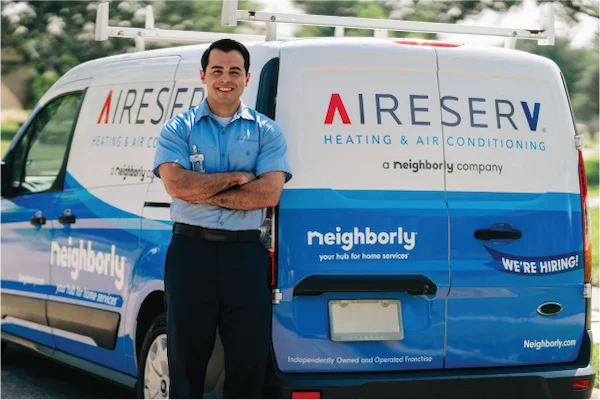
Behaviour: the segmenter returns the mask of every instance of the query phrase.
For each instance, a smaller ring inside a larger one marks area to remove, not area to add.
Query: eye
[[[238,73],[240,72],[235,71],[231,72],[232,75],[236,75],[236,76],[240,74]]]

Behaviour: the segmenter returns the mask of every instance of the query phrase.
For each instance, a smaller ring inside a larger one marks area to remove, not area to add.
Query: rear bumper
[[[321,393],[321,398],[591,398],[595,376],[594,367],[590,364],[591,344],[591,331],[586,332],[578,358],[574,363],[520,367],[465,369],[459,370],[409,371],[388,373],[324,374],[284,374],[276,371],[271,377],[267,385],[267,397],[290,398],[293,391],[317,391]],[[576,379],[590,379],[590,389],[572,390],[572,382]]]

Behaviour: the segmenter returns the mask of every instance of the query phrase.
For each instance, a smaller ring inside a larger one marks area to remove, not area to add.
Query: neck
[[[213,114],[220,117],[232,117],[239,108],[242,100],[238,100],[235,104],[216,104],[207,98],[208,107]]]

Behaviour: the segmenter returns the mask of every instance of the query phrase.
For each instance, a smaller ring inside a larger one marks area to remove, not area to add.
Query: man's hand
[[[254,173],[250,172],[238,171],[239,175],[240,175],[239,180],[238,186],[241,186],[251,182],[257,179],[256,175]]]

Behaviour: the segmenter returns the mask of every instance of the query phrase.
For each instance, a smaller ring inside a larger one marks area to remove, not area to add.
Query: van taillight
[[[270,284],[273,289],[275,287],[276,279],[275,247],[275,210],[272,208],[267,208],[267,215],[260,228],[260,239],[261,243],[267,252],[270,262]]]
[[[270,278],[270,283],[271,287],[275,287],[275,278],[276,274],[275,267],[275,252],[273,251],[269,251],[267,252],[270,262],[270,269],[271,273]]]
[[[320,392],[304,392],[299,391],[295,392],[292,392],[292,399],[319,399],[322,397],[321,396]]]
[[[590,383],[591,383],[590,379],[577,379],[579,380],[574,380],[572,384],[572,389],[574,390],[578,390],[587,389],[590,387]]]
[[[578,170],[579,174],[580,193],[582,216],[583,241],[584,255],[584,283],[588,283],[591,281],[592,265],[592,249],[591,218],[588,203],[588,187],[582,150],[579,150],[579,166]]]

